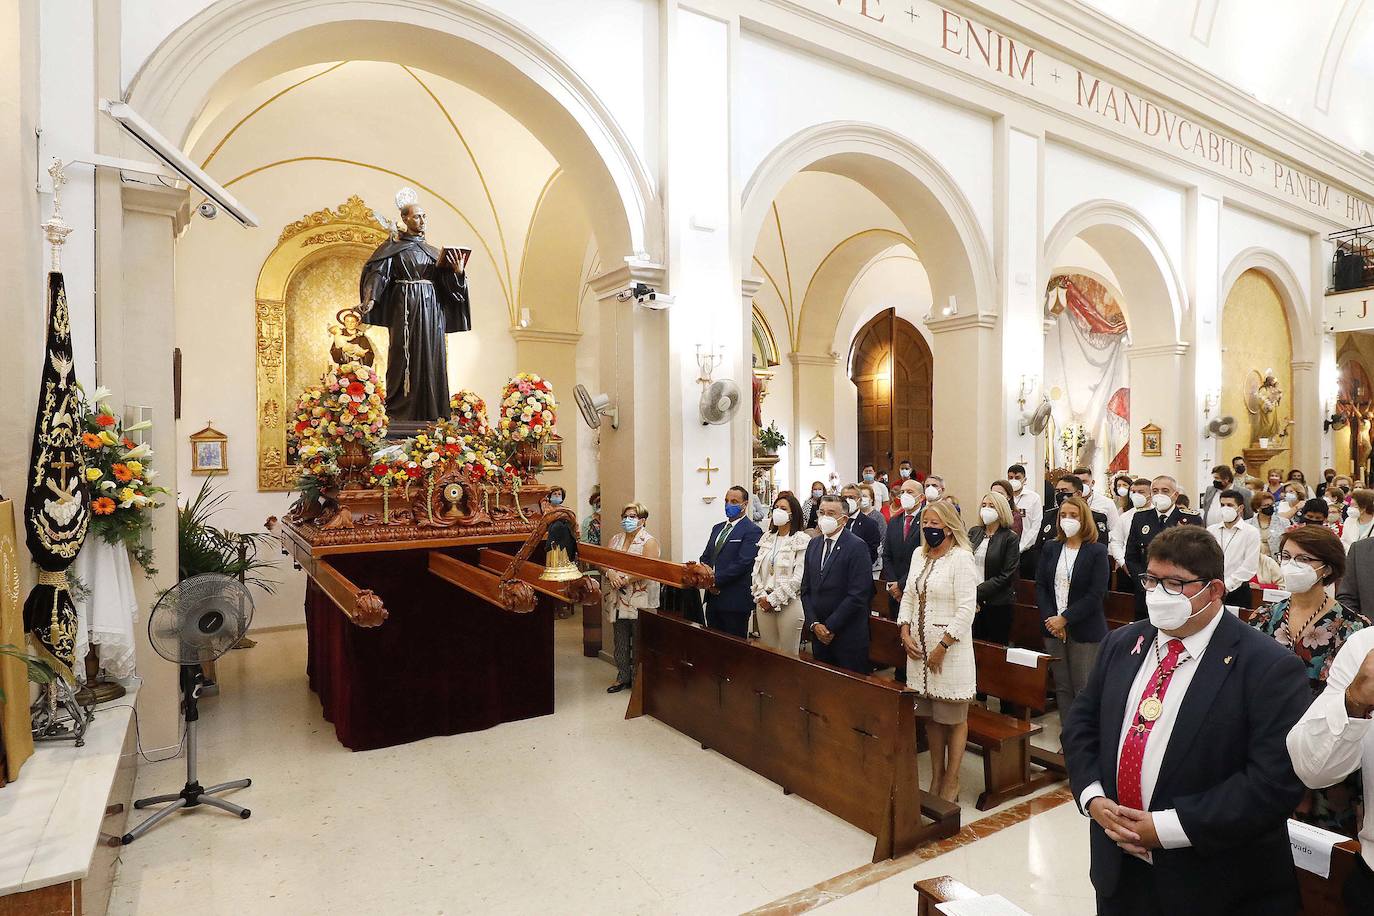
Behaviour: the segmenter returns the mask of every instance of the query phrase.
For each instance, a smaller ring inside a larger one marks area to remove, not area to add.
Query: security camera
[[[202,217],[208,220],[214,220],[218,215],[218,209],[211,201],[206,200],[197,207],[197,213]]]

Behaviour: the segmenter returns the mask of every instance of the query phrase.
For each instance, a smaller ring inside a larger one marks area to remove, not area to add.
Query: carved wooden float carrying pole
[[[590,564],[626,573],[636,578],[648,579],[679,588],[710,588],[715,585],[713,569],[697,561],[691,561],[684,564],[637,555],[597,545],[580,544],[580,558]]]

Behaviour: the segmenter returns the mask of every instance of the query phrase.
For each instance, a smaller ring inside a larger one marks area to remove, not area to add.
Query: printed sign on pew
[[[866,31],[938,60],[960,59],[964,65],[1041,102],[1047,101],[1067,115],[1139,141],[1329,219],[1352,227],[1374,224],[1374,205],[1355,195],[1227,133],[1220,125],[1211,125],[1136,91],[1117,85],[980,22],[928,0],[836,0],[831,15],[841,21],[866,23]]]

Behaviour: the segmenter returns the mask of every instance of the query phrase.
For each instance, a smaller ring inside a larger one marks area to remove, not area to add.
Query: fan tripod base
[[[217,793],[251,786],[251,779],[245,778],[204,788],[197,783],[191,782],[178,794],[161,795],[137,800],[133,803],[133,808],[140,809],[169,802],[166,807],[157,811],[121,838],[122,845],[130,844],[142,836],[164,819],[176,811],[206,805],[234,814],[243,819],[250,818],[251,810],[213,796]]]

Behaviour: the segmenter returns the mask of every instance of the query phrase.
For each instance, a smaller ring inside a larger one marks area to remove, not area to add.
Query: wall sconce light
[[[1019,407],[1024,411],[1026,403],[1031,398],[1038,386],[1039,382],[1038,376],[1034,374],[1023,374],[1020,378],[1017,399]]]
[[[724,346],[718,347],[703,354],[703,345],[696,344],[696,358],[701,373],[696,380],[704,386],[711,384],[713,371],[724,359]]]
[[[522,307],[520,311],[520,316],[518,324],[520,328],[528,328],[531,322],[530,311],[529,307]]]
[[[1221,397],[1219,389],[1214,388],[1207,391],[1204,396],[1203,409],[1204,417],[1210,417],[1211,412],[1219,407]]]
[[[951,317],[957,314],[957,304],[956,297],[951,294],[948,298],[948,303],[941,311],[942,317]]]

